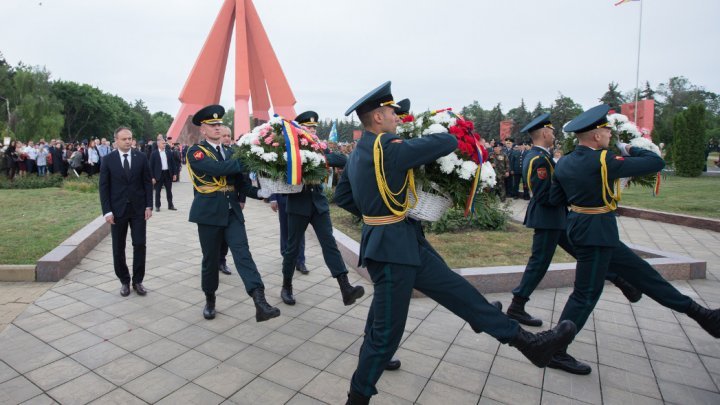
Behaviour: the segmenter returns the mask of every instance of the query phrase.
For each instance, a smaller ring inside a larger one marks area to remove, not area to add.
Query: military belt
[[[608,213],[613,211],[612,209],[606,206],[594,207],[582,207],[570,204],[570,210],[579,213],[593,215]]]
[[[368,225],[374,226],[387,225],[403,221],[406,217],[406,215],[396,216],[397,215],[375,216],[369,216],[363,215],[363,222]]]
[[[211,192],[232,192],[235,190],[235,186],[224,186],[220,187],[207,185],[203,185],[201,186],[197,186],[195,187],[197,191],[210,193]]]

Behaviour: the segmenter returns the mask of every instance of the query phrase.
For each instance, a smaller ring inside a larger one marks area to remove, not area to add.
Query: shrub
[[[12,181],[3,176],[0,176],[0,189],[36,189],[54,187],[61,187],[64,179],[59,175],[51,175],[40,177],[33,175],[27,175],[23,177],[16,176]]]
[[[436,233],[455,232],[465,230],[504,230],[508,222],[509,214],[501,205],[499,198],[495,195],[484,193],[477,195],[474,208],[474,214],[466,218],[463,211],[458,209],[452,209],[447,211],[439,221],[426,224],[425,227],[429,232]]]
[[[684,177],[695,177],[700,176],[706,163],[705,151],[706,147],[705,133],[706,129],[705,108],[703,104],[693,104],[686,110],[676,115],[673,124],[674,139],[673,150],[673,162],[677,175]]]
[[[99,183],[99,176],[94,176],[89,178],[85,177],[73,178],[69,177],[63,182],[62,187],[63,188],[70,191],[74,191],[86,193],[97,193],[99,188],[98,181]]]

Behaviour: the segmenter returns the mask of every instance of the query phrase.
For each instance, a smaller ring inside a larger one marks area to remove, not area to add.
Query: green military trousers
[[[329,212],[319,213],[313,206],[313,211],[311,215],[307,216],[291,213],[287,213],[288,229],[288,241],[286,250],[283,253],[283,265],[282,272],[284,278],[292,279],[297,261],[308,225],[312,225],[320,244],[324,260],[332,275],[335,278],[342,274],[347,273],[347,270],[339,250],[332,232],[332,225]]]
[[[250,253],[248,240],[244,223],[234,213],[230,213],[227,227],[198,224],[198,231],[201,248],[203,254],[201,272],[201,284],[206,296],[213,296],[218,287],[219,279],[218,271],[220,251],[223,240],[225,240],[232,255],[237,270],[245,286],[246,291],[250,294],[256,287],[264,288],[263,282]]]
[[[504,344],[509,342],[519,333],[519,326],[517,322],[505,316],[501,311],[491,304],[468,282],[461,276],[451,270],[427,242],[423,241],[420,246],[420,254],[421,266],[413,266],[379,262],[366,259],[367,268],[374,285],[374,293],[364,339],[360,352],[358,365],[351,382],[351,389],[366,396],[377,395],[376,385],[386,365],[398,348],[404,330],[413,289],[417,289],[469,323],[476,333],[486,332]]]
[[[665,307],[681,313],[686,312],[693,300],[684,295],[662,277],[651,265],[636,254],[621,241],[617,247],[582,246],[575,246],[577,254],[577,264],[574,288],[561,314],[560,321],[571,320],[576,324],[579,333],[593,310],[602,292],[608,268],[612,267],[617,274],[630,283],[646,295]]]

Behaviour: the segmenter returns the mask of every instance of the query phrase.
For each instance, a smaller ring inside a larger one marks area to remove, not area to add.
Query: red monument
[[[179,97],[181,107],[167,133],[167,138],[177,142],[192,144],[198,140],[199,131],[191,122],[192,115],[206,105],[219,103],[233,31],[235,31],[235,104],[234,129],[236,138],[250,130],[250,100],[252,100],[252,116],[257,119],[268,121],[271,102],[275,113],[291,118],[295,116],[294,106],[296,101],[261,22],[252,0],[225,0],[191,72]]]

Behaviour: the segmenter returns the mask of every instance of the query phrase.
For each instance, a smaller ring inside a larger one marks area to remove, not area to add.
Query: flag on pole
[[[628,3],[634,1],[641,1],[639,0],[621,0],[614,4],[616,6],[626,3]]]
[[[336,121],[334,121],[329,136],[329,141],[332,142],[337,143],[338,141],[338,135],[336,125]]]

